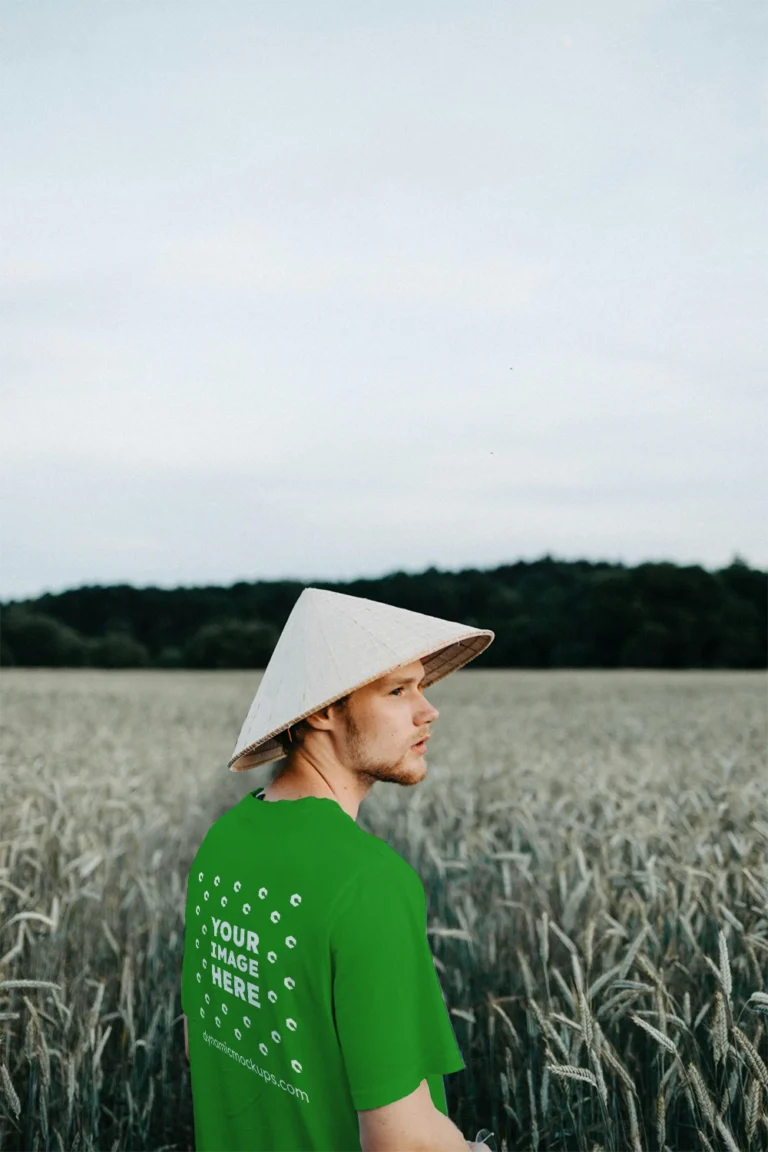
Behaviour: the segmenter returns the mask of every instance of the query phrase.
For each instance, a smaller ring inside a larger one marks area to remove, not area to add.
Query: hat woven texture
[[[315,588],[305,588],[297,599],[270,658],[228,764],[231,771],[246,771],[286,755],[274,737],[294,724],[361,687],[419,659],[423,661],[425,688],[459,669],[484,651],[493,640],[495,633],[359,597]]]

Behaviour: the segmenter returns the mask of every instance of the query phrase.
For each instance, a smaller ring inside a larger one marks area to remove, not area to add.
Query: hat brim
[[[474,629],[447,644],[443,643],[416,653],[390,667],[377,672],[373,676],[354,684],[275,729],[260,740],[248,746],[230,760],[228,766],[231,772],[243,772],[285,757],[285,753],[275,737],[299,721],[357,690],[417,660],[424,661],[424,688],[428,687],[464,666],[481,654],[493,640],[495,635],[494,631]]]

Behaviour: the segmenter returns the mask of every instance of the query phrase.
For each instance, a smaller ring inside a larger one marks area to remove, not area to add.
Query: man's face
[[[430,733],[430,726],[440,713],[424,697],[421,682],[424,676],[423,663],[419,660],[354,692],[349,699],[346,710],[337,712],[338,726],[336,730],[337,756],[343,765],[370,785],[377,780],[393,782],[408,786],[419,783],[427,775],[426,752],[413,746]]]

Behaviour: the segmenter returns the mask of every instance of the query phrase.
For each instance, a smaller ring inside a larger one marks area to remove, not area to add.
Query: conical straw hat
[[[480,654],[493,641],[495,633],[363,598],[315,588],[305,588],[296,602],[275,647],[247,715],[228,765],[231,771],[244,771],[283,757],[284,752],[274,737],[294,724],[366,684],[419,659],[424,663],[425,687],[454,672]]]

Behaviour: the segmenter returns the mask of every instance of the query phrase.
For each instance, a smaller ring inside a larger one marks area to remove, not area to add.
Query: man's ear
[[[305,722],[313,728],[318,730],[327,729],[331,726],[330,708],[334,705],[329,705],[321,710],[305,718]]]

